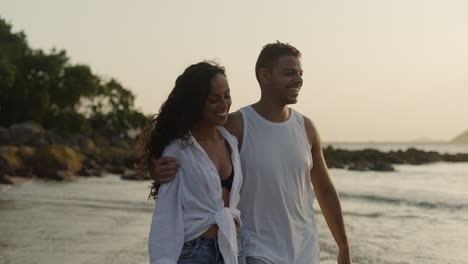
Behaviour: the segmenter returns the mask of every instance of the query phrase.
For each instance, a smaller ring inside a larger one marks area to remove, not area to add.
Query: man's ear
[[[258,71],[258,76],[260,83],[268,83],[270,79],[271,75],[271,73],[269,69],[267,68],[259,68]]]

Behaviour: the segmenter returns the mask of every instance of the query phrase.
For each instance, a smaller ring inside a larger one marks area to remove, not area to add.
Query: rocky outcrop
[[[85,158],[85,156],[69,147],[61,145],[51,145],[43,147],[37,149],[35,154],[32,159],[32,164],[35,172],[39,177],[60,180],[66,180],[73,179],[72,174],[80,170],[83,166],[82,162]]]
[[[75,134],[57,133],[45,130],[38,124],[31,121],[13,125],[8,128],[0,127],[0,182],[5,183],[15,182],[18,177],[25,178],[33,178],[38,177],[53,180],[63,181],[76,179],[76,177],[99,177],[106,173],[121,175],[123,179],[141,180],[146,178],[133,171],[127,171],[134,168],[136,143],[133,139],[116,136],[93,135],[89,136]]]
[[[456,144],[468,144],[468,130],[464,132],[457,136],[453,139],[449,142],[451,143]]]
[[[78,177],[99,177],[106,173],[118,175],[125,180],[147,180],[147,176],[142,175],[134,169],[136,142],[132,139],[117,136],[93,135],[88,136],[77,134],[56,133],[45,130],[39,125],[33,122],[20,123],[9,128],[0,127],[0,183],[9,184],[36,177],[60,181],[74,180]],[[383,152],[372,149],[368,149],[353,151],[328,147],[324,149],[324,154],[328,167],[362,171],[394,171],[393,164],[423,164],[440,161],[455,162],[468,162],[468,154],[440,154],[436,152],[427,152],[412,148],[404,151],[397,151]]]
[[[424,151],[411,148],[405,151],[400,150],[398,151],[383,152],[372,149],[357,150],[353,151],[350,150],[336,149],[332,147],[328,147],[324,149],[324,154],[328,168],[342,168],[351,170],[364,171],[372,170],[375,171],[393,171],[394,169],[393,164],[407,164],[418,165],[441,161],[452,162],[468,162],[468,154],[442,154],[431,151]]]

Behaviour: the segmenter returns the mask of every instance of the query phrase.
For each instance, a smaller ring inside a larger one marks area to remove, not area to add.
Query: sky
[[[96,74],[105,78],[115,78],[136,95],[135,106],[147,114],[156,113],[174,85],[175,80],[188,65],[204,60],[214,60],[226,67],[233,101],[231,111],[256,102],[261,94],[255,78],[254,67],[258,55],[263,45],[278,40],[292,44],[302,52],[302,64],[304,71],[304,83],[299,96],[299,102],[292,107],[314,121],[324,141],[357,142],[400,142],[424,139],[448,141],[468,128],[468,0],[311,0],[305,1],[247,0],[229,1],[222,0],[174,1],[143,0],[133,1],[109,0],[0,0],[0,16],[13,25],[13,31],[24,31],[31,47],[48,51],[52,48],[65,49],[73,64],[88,64]]]

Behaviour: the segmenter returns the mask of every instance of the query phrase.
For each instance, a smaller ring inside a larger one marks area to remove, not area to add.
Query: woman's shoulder
[[[237,141],[238,141],[237,137],[232,134],[225,128],[221,126],[218,126],[218,130],[222,135],[224,138],[235,142],[237,145]]]
[[[181,139],[174,139],[166,146],[162,155],[163,156],[167,157],[168,156],[178,158],[176,157],[180,157],[182,149],[182,144]]]

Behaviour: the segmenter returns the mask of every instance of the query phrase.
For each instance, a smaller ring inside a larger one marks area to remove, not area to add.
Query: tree
[[[0,18],[0,126],[8,126],[14,123],[30,120],[43,124],[47,128],[63,131],[89,133],[93,130],[122,134],[126,133],[130,129],[141,128],[148,118],[134,108],[134,96],[131,91],[125,88],[115,79],[105,82],[86,65],[74,65],[70,64],[66,51],[53,49],[49,53],[29,48],[24,32],[15,33],[11,32],[11,25]]]

